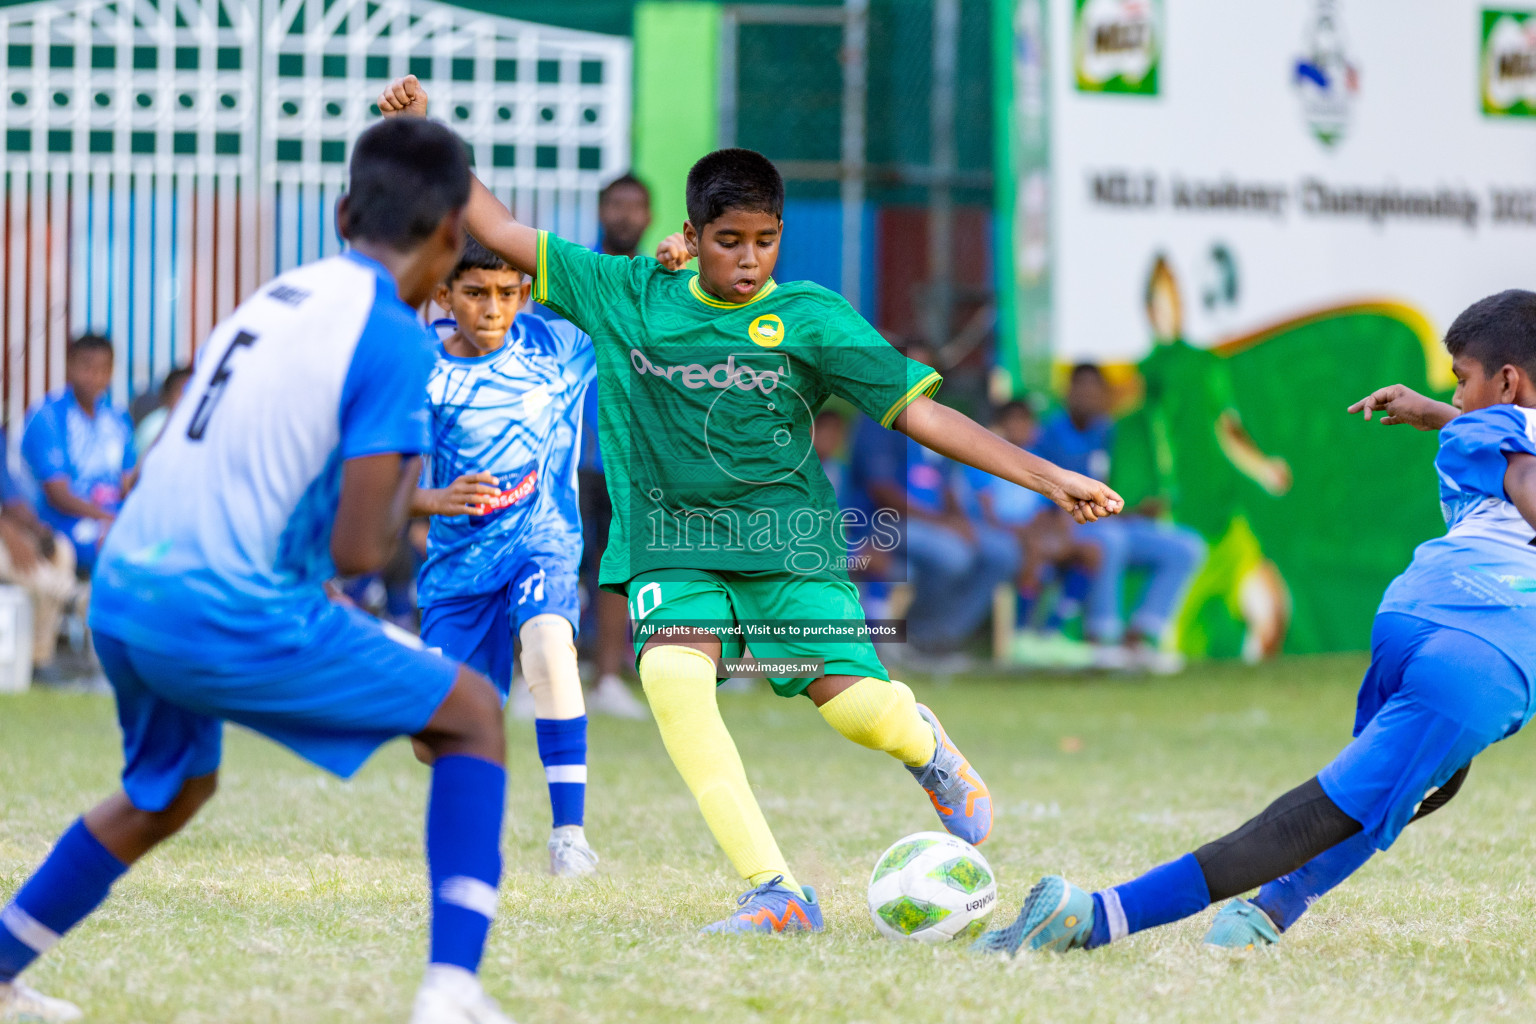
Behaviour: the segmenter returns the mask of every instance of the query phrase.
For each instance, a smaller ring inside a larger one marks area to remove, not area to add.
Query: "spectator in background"
[[[1064,607],[1082,598],[1098,572],[1101,550],[1075,529],[1071,517],[1042,495],[972,467],[963,468],[972,515],[980,521],[1014,536],[1022,554],[1016,580],[1018,595],[1013,659],[1020,664],[1060,668],[1086,668],[1095,664],[1090,646],[1067,638],[1062,631]],[[1009,401],[994,411],[992,431],[1020,448],[1032,450],[1040,430],[1033,410],[1025,401]],[[1060,583],[1064,593],[1038,629],[1030,627],[1042,593],[1051,583]]]
[[[20,587],[28,594],[33,613],[32,655],[33,677],[36,682],[50,683],[62,681],[54,663],[63,614],[80,589],[75,574],[76,562],[74,549],[68,538],[55,532],[39,519],[34,508],[17,487],[9,469],[9,446],[0,431],[0,582]]]
[[[139,420],[134,432],[135,444],[141,461],[158,438],[171,414],[179,403],[192,372],[191,367],[178,367],[170,371],[163,380],[158,397],[158,403]]]
[[[78,573],[85,575],[93,568],[101,540],[114,520],[130,482],[130,473],[137,460],[132,425],[128,417],[114,407],[108,393],[113,377],[114,353],[111,341],[102,335],[86,333],[73,341],[68,347],[65,363],[65,387],[43,399],[28,417],[21,445],[22,457],[44,497],[38,512],[43,522],[68,536],[75,546]]]
[[[582,419],[581,455],[578,478],[584,544],[581,570],[590,600],[595,678],[585,697],[588,712],[634,719],[648,718],[648,712],[620,677],[621,665],[634,654],[629,642],[628,608],[624,597],[598,587],[598,568],[606,548],[612,513],[597,435],[599,396],[595,380],[587,390]],[[600,249],[603,253],[635,258],[643,235],[652,222],[650,191],[644,183],[631,174],[624,174],[606,185],[599,194]]]
[[[967,517],[960,501],[955,464],[898,432],[885,430],[865,418],[855,432],[850,479],[875,509],[890,509],[902,518],[903,550],[913,591],[907,615],[907,641],[922,655],[945,655],[956,651],[990,610],[995,586],[1012,578],[1019,563],[1019,548],[1011,534]],[[925,344],[908,345],[907,356],[932,367],[935,353]]]
[[[1103,647],[1099,663],[1109,667],[1136,667],[1164,675],[1181,670],[1184,661],[1176,652],[1162,648],[1165,633],[1185,587],[1205,556],[1205,544],[1197,532],[1163,520],[1167,510],[1161,499],[1148,499],[1133,509],[1097,523],[1081,533],[1101,550],[1101,566],[1088,596],[1084,627],[1087,638]],[[1098,366],[1086,363],[1073,367],[1064,408],[1046,420],[1035,453],[1062,466],[1107,481],[1114,428],[1109,416],[1113,396]],[[1124,618],[1124,581],[1128,569],[1144,569],[1148,581],[1126,626]]]

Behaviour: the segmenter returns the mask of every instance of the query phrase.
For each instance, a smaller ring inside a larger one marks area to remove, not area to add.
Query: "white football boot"
[[[586,840],[582,826],[572,826],[555,827],[548,844],[550,859],[550,873],[556,877],[577,878],[588,876],[595,873],[599,859]]]
[[[428,968],[427,976],[418,992],[414,1003],[411,1024],[515,1024],[500,1009],[496,1002],[485,993],[478,977],[464,969],[435,963]]]
[[[0,983],[0,1021],[4,1024],[50,1024],[79,1021],[83,1018],[83,1013],[78,1007],[66,1001],[46,996],[19,982]]]

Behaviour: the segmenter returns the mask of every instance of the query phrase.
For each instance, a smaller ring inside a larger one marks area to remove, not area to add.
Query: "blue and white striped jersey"
[[[144,462],[141,479],[109,534],[96,571],[91,614],[92,627],[135,645],[171,654],[217,659],[223,642],[239,650],[254,637],[280,644],[305,642],[330,605],[321,585],[335,573],[329,547],[345,460],[372,454],[426,452],[430,437],[424,393],[432,362],[432,338],[399,295],[384,266],[351,252],[294,269],[267,284],[215,327],[200,356],[187,392]]]
[[[1536,681],[1536,546],[1536,530],[1527,522],[1503,490],[1509,453],[1536,454],[1536,410],[1510,405],[1498,405],[1457,416],[1441,430],[1436,465],[1447,534],[1419,545],[1408,569],[1389,586],[1380,608],[1381,612],[1401,612],[1472,633],[1501,650],[1525,673],[1528,684]]]
[[[494,510],[483,516],[434,517],[430,527],[427,558],[418,581],[419,599],[425,605],[447,598],[489,593],[506,585],[524,555],[535,553],[567,560],[574,574],[582,549],[577,470],[580,461],[584,398],[596,375],[592,339],[573,325],[524,313],[516,317],[504,347],[483,357],[453,357],[440,347],[427,389],[433,437],[425,487],[443,488],[462,475],[485,471],[495,475],[503,492]],[[453,322],[439,321],[446,330]]]

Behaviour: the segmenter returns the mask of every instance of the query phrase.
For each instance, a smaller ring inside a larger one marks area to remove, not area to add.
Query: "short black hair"
[[[688,219],[698,231],[730,210],[768,213],[782,220],[785,195],[783,179],[773,163],[756,151],[740,148],[715,150],[697,161],[689,171],[686,183],[686,200]]]
[[[1457,316],[1446,333],[1444,343],[1451,357],[1464,355],[1479,362],[1488,374],[1496,373],[1503,365],[1516,365],[1536,379],[1536,293],[1519,289],[1510,289],[1477,301]]]
[[[66,359],[71,359],[78,355],[91,351],[104,351],[110,355],[114,355],[114,346],[110,338],[103,334],[92,332],[87,332],[78,336],[69,343],[66,353]]]
[[[188,366],[180,366],[169,371],[162,382],[159,393],[162,400],[168,399],[175,386],[186,381],[192,376],[193,370]]]
[[[445,215],[466,205],[469,196],[470,174],[468,151],[461,138],[441,123],[413,117],[392,117],[374,125],[360,135],[353,148],[349,172],[346,233],[349,239],[371,241],[400,251],[411,248],[432,234]]]
[[[1080,362],[1072,367],[1070,371],[1069,380],[1075,382],[1080,376],[1090,375],[1104,381],[1104,374],[1098,364],[1090,362]]]
[[[1000,404],[993,410],[992,422],[1000,423],[1012,416],[1021,414],[1032,421],[1036,420],[1036,414],[1034,409],[1026,399],[1013,399]]]
[[[510,266],[505,260],[493,253],[472,237],[466,237],[465,246],[458,262],[445,281],[445,285],[451,286],[458,277],[470,270],[486,270],[491,271],[512,270],[522,276],[520,271]]]
[[[606,202],[612,192],[620,188],[627,187],[637,188],[643,193],[648,204],[651,200],[651,193],[648,186],[631,172],[626,172],[608,183],[598,192],[598,201],[600,205]]]

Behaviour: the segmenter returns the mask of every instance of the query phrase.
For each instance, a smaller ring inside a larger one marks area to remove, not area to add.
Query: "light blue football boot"
[[[1026,941],[1032,950],[1046,949],[1061,952],[1086,946],[1093,929],[1094,901],[1091,895],[1059,876],[1044,876],[1030,891],[1016,920],[1006,927],[985,932],[971,947],[974,952],[1004,953],[1013,957]]]
[[[822,910],[813,888],[803,887],[804,894],[785,885],[782,874],[742,894],[737,901],[739,909],[727,918],[701,928],[701,933],[715,933],[821,931],[825,927]]]
[[[1230,901],[1222,907],[1215,917],[1203,940],[1204,945],[1229,949],[1250,950],[1268,947],[1280,942],[1280,934],[1271,918],[1260,908],[1251,902],[1239,898]]]
[[[923,704],[916,704],[916,710],[932,729],[935,737],[935,753],[926,765],[906,768],[929,796],[944,828],[950,833],[974,846],[982,844],[990,834],[993,819],[991,795],[985,783],[969,762],[950,740],[934,713]]]

